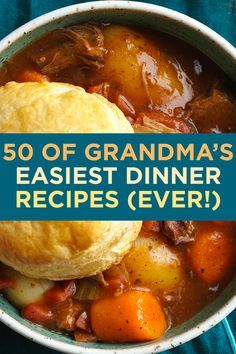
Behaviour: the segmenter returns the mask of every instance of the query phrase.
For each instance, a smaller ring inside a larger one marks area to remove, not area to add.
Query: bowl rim
[[[133,346],[114,349],[108,348],[95,348],[83,346],[80,346],[78,342],[74,344],[67,343],[54,339],[49,336],[40,333],[35,329],[30,328],[19,322],[3,310],[0,310],[0,321],[6,325],[11,329],[32,341],[63,353],[74,354],[104,354],[105,351],[108,354],[134,354],[134,350],[136,354],[153,354],[175,348],[195,338],[210,329],[221,321],[236,308],[236,295],[234,295],[228,302],[221,307],[219,311],[213,314],[203,321],[196,327],[194,327],[184,333],[177,335],[172,338],[168,338],[163,341],[158,342],[142,343],[138,346],[132,347]]]
[[[186,15],[162,6],[133,1],[121,0],[106,0],[104,1],[95,1],[67,6],[50,12],[40,16],[28,22],[15,30],[0,41],[0,53],[22,37],[27,33],[58,19],[78,13],[93,11],[113,9],[117,9],[147,12],[180,22],[192,29],[199,32],[204,36],[211,40],[233,59],[236,61],[236,48],[216,32],[200,22]],[[136,354],[147,354],[161,352],[175,347],[188,341],[193,339],[211,328],[225,318],[231,312],[236,308],[236,295],[233,295],[219,310],[204,320],[196,327],[194,327],[184,333],[176,335],[172,338],[167,338],[159,342],[142,343],[137,347],[126,347],[114,349],[108,348],[96,348],[81,346],[77,343],[73,344],[63,342],[40,333],[36,330],[29,328],[12,317],[4,310],[0,309],[0,321],[15,331],[27,338],[42,345],[61,352],[72,354],[104,354],[105,351],[109,354],[133,354],[134,350]]]
[[[117,9],[137,11],[156,14],[182,23],[192,29],[201,33],[205,37],[209,39],[216,44],[232,58],[236,61],[236,48],[220,35],[209,27],[189,16],[168,8],[159,5],[127,0],[101,0],[97,1],[93,1],[85,2],[64,7],[58,9],[44,14],[31,20],[13,31],[2,39],[0,41],[0,53],[7,48],[13,43],[28,33],[36,29],[49,23],[64,17],[84,12],[93,11],[113,9]]]

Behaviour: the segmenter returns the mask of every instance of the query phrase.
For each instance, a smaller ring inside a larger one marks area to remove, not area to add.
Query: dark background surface
[[[151,3],[161,5],[184,13],[206,24],[227,39],[234,45],[236,44],[236,0],[162,0],[158,1],[148,1]],[[45,13],[61,7],[78,3],[83,1],[59,0],[0,0],[0,39],[21,25],[34,18]],[[236,315],[235,311],[228,318],[206,333],[192,341],[177,348],[164,353],[166,354],[227,354],[236,354],[235,338],[236,332]],[[33,343],[12,331],[2,324],[0,324],[0,354],[56,354],[56,352]]]

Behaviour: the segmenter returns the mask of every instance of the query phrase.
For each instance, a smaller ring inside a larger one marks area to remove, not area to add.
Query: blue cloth
[[[160,1],[149,1],[154,4],[158,4],[179,11],[199,20],[215,30],[235,45],[236,43],[236,0],[158,0]],[[76,0],[0,0],[0,38],[2,38],[13,30],[29,20],[45,13],[61,7],[81,2]],[[225,320],[209,331],[198,338],[177,348],[171,350],[164,353],[165,354],[236,354],[235,344],[236,324],[236,311]],[[33,343],[0,324],[0,354],[56,354],[56,352]]]

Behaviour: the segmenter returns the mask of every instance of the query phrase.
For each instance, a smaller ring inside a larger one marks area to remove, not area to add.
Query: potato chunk
[[[154,237],[146,237],[140,236],[135,242],[134,246],[126,256],[125,255],[124,262],[130,274],[132,282],[142,286],[146,286],[155,292],[169,290],[176,286],[183,278],[183,273],[180,260],[176,252],[171,248],[161,241]]]
[[[36,302],[41,300],[45,291],[54,286],[54,281],[34,279],[26,277],[22,275],[16,271],[7,267],[3,267],[5,268],[1,268],[1,274],[10,279],[15,281],[15,288],[8,288],[3,291],[8,300],[15,305],[20,308],[32,303]]]
[[[191,84],[186,74],[176,60],[169,57],[163,50],[159,48],[157,43],[147,35],[141,33],[137,30],[133,30],[123,26],[117,25],[109,26],[104,29],[105,45],[107,52],[105,59],[105,66],[101,70],[102,75],[108,80],[112,75],[112,80],[120,89],[122,94],[134,104],[139,110],[149,106],[155,108],[168,112],[176,107],[183,107],[192,98],[193,92]]]

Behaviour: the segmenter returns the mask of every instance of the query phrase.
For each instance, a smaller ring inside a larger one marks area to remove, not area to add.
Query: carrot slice
[[[17,82],[44,82],[49,81],[48,77],[45,75],[41,74],[41,73],[31,69],[28,69],[20,73],[16,79]]]
[[[53,314],[49,307],[46,304],[42,303],[33,303],[24,307],[21,312],[22,316],[23,317],[28,320],[34,323],[40,324],[41,325],[48,324],[54,322]]]
[[[8,288],[15,288],[16,285],[15,280],[14,280],[7,278],[0,278],[0,290],[2,290]]]
[[[235,244],[231,235],[226,232],[213,229],[214,230],[206,230],[198,234],[194,242],[190,248],[190,259],[194,270],[199,277],[204,281],[210,284],[215,284],[224,279],[228,280],[228,278],[232,273],[235,268],[235,256],[236,258]]]
[[[99,339],[110,342],[127,342],[152,340],[161,336],[167,328],[165,316],[160,304],[154,296],[149,292],[130,290],[120,295],[98,300],[91,306],[90,313],[91,326],[95,334]]]

